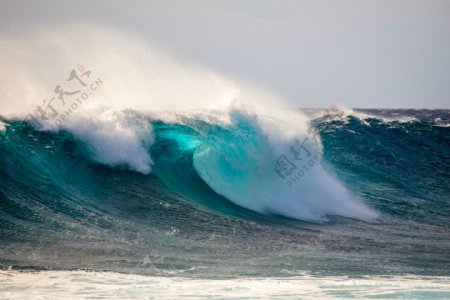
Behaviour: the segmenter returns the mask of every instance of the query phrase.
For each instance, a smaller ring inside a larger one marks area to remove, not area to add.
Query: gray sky
[[[208,66],[217,71],[230,77],[254,82],[264,86],[287,99],[293,106],[312,107],[327,107],[333,104],[355,107],[450,108],[450,1],[419,0],[375,0],[241,1],[53,1],[0,0],[0,31],[13,33],[25,24],[44,24],[55,26],[66,21],[88,21],[136,33],[156,46],[178,57]]]

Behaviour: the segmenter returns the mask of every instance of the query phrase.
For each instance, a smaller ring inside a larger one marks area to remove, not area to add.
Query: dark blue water
[[[0,133],[0,266],[29,269],[80,269],[109,270],[127,273],[220,277],[229,276],[291,276],[306,271],[316,274],[417,274],[450,275],[450,142],[449,111],[385,110],[356,111],[371,115],[362,119],[355,114],[330,113],[313,118],[312,127],[319,135],[322,145],[321,165],[343,186],[367,206],[378,212],[378,219],[371,221],[339,215],[327,215],[327,222],[289,218],[269,211],[263,213],[242,206],[218,192],[216,180],[214,186],[204,178],[205,170],[227,183],[238,178],[240,183],[249,178],[245,171],[252,158],[254,149],[264,148],[267,142],[251,124],[242,119],[233,126],[226,127],[200,120],[169,124],[158,121],[150,121],[155,140],[148,150],[153,160],[152,172],[145,175],[120,166],[97,163],[86,143],[67,131],[52,132],[38,131],[22,121],[9,121]],[[236,186],[236,194],[246,194],[239,185],[226,185],[227,190]],[[316,197],[324,197],[318,189]],[[212,163],[210,157],[219,158]]]

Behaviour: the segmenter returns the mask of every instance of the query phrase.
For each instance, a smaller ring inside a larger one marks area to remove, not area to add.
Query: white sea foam
[[[56,271],[32,272],[0,271],[0,294],[6,299],[89,299],[93,298],[104,299],[276,299],[339,299],[344,298],[367,299],[393,299],[450,299],[450,278],[443,276],[366,276],[362,277],[334,276],[313,276],[306,274],[301,276],[287,277],[250,278],[246,277],[231,279],[200,279],[181,277],[163,277],[131,275],[108,272]]]
[[[314,116],[314,118],[320,118],[326,116],[328,120],[332,121],[339,120],[346,122],[349,116],[355,117],[362,121],[366,125],[370,124],[365,120],[373,118],[377,119],[383,122],[393,122],[406,123],[411,122],[418,121],[418,119],[412,116],[397,115],[393,114],[389,116],[375,113],[377,112],[372,113],[359,111],[342,106],[333,106],[333,109],[324,110]]]
[[[90,152],[90,156],[97,162],[112,166],[125,166],[132,170],[146,174],[150,173],[152,162],[148,150],[153,142],[153,137],[149,123],[145,120],[141,120],[134,114],[102,109],[86,110],[84,114],[78,114],[69,119],[61,125],[62,129],[69,131],[77,138],[84,142],[87,146],[86,150]]]

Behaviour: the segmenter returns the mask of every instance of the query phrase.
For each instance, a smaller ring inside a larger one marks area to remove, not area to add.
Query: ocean
[[[175,113],[169,118],[141,111],[128,111],[106,117],[104,113],[75,122],[69,120],[57,129],[39,128],[29,121],[2,118],[0,129],[0,265],[0,299],[20,299],[24,292],[35,297],[54,299],[64,294],[76,298],[158,299],[175,298],[241,299],[266,298],[414,298],[449,299],[450,295],[450,110],[372,109],[330,109],[288,110],[289,116],[298,114],[307,120],[307,127],[266,115],[254,114],[244,109]]]

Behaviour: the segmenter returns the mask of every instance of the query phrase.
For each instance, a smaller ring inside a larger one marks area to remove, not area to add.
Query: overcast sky
[[[174,55],[209,67],[232,78],[242,79],[262,85],[288,100],[293,106],[312,107],[327,107],[333,104],[355,107],[428,108],[450,108],[450,1],[389,0],[279,1],[47,1],[0,0],[0,31],[15,33],[25,24],[46,24],[54,26],[66,21],[88,21],[123,30],[134,32],[155,46]]]

